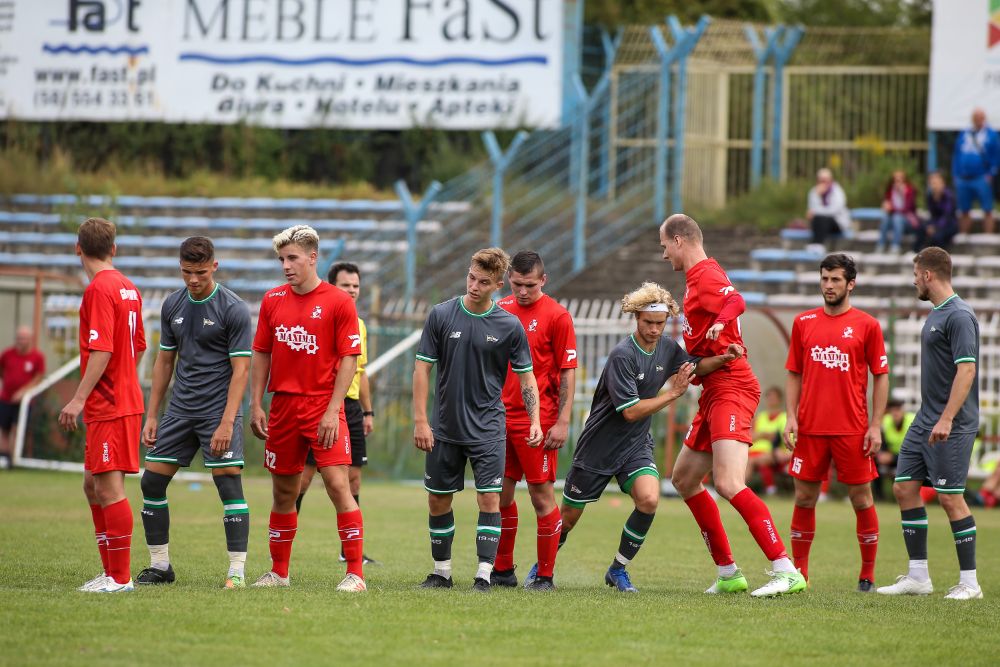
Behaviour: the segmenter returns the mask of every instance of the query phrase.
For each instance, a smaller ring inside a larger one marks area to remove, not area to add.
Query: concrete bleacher
[[[409,246],[402,205],[399,201],[364,200],[180,197],[92,196],[19,194],[0,199],[0,264],[7,266],[79,274],[80,264],[75,254],[76,226],[92,208],[99,211],[113,205],[117,212],[111,216],[118,227],[116,265],[128,272],[140,289],[171,289],[179,286],[177,250],[185,237],[200,234],[212,237],[220,264],[219,280],[251,300],[283,279],[270,242],[273,235],[290,226],[308,223],[321,235],[321,266],[340,258],[358,263],[367,276],[386,266],[401,266]],[[423,245],[437,243],[445,230],[441,220],[470,210],[467,202],[437,202],[428,209],[428,218],[416,224]]]

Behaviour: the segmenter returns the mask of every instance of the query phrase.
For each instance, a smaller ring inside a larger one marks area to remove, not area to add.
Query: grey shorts
[[[234,466],[244,467],[243,427],[241,415],[236,418],[229,450],[218,457],[212,455],[210,447],[212,437],[220,422],[219,417],[200,418],[183,418],[164,414],[158,426],[155,447],[146,453],[145,462],[159,462],[188,467],[198,450],[202,450],[205,468],[218,468]]]
[[[895,481],[922,481],[924,485],[931,486],[939,493],[950,494],[960,494],[964,492],[976,433],[952,433],[947,440],[931,446],[928,440],[930,432],[910,427],[901,446],[896,467]]]
[[[501,492],[505,458],[505,440],[488,443],[476,443],[459,445],[436,440],[432,450],[426,455],[424,481],[425,490],[433,494],[450,494],[464,490],[466,461],[471,462],[477,493]]]
[[[630,457],[617,472],[610,474],[593,472],[576,466],[571,467],[566,477],[563,492],[563,502],[570,507],[580,508],[599,499],[612,477],[615,477],[621,490],[626,493],[630,493],[635,480],[642,475],[651,475],[659,479],[659,475],[651,450],[647,450]]]

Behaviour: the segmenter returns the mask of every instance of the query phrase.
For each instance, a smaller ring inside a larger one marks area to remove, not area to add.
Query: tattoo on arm
[[[531,387],[526,386],[521,388],[522,397],[526,411],[530,417],[534,417],[537,413],[537,401],[535,393]]]
[[[558,414],[561,415],[569,397],[569,386],[564,375],[560,384],[559,391]]]

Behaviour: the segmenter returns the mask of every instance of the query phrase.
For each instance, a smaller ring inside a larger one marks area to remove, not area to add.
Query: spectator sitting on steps
[[[890,253],[900,254],[903,236],[908,233],[916,233],[920,225],[916,212],[916,189],[910,182],[904,170],[895,170],[885,190],[882,205],[884,216],[880,229],[879,240],[876,249],[877,254],[885,251],[887,243],[891,243],[889,247]]]
[[[827,240],[846,235],[851,226],[851,216],[844,190],[834,179],[831,170],[822,167],[817,173],[817,183],[809,192],[807,202],[807,218],[810,222],[812,231],[812,242],[807,248],[820,254],[825,254]]]
[[[918,252],[927,246],[935,246],[949,251],[953,240],[958,231],[958,225],[956,217],[957,206],[955,196],[951,190],[946,187],[945,180],[941,172],[935,171],[928,175],[928,188],[926,198],[926,205],[928,213],[928,218],[917,230],[917,236],[914,246],[914,251]]]

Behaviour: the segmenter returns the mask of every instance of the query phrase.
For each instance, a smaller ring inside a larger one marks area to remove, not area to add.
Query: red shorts
[[[107,420],[86,423],[85,454],[84,470],[97,474],[113,471],[121,471],[127,473],[137,473],[139,469],[139,450],[143,414],[135,414]]]
[[[538,484],[555,481],[559,450],[544,450],[544,438],[553,425],[542,425],[543,443],[536,447],[531,447],[526,444],[530,429],[530,424],[507,424],[506,449],[504,476],[518,482],[524,477],[529,484]]]
[[[759,386],[755,383],[753,387],[754,391],[740,392],[730,391],[723,393],[713,389],[704,391],[699,401],[699,409],[685,438],[684,445],[696,451],[712,453],[712,443],[721,440],[734,440],[745,443],[749,446],[752,442],[752,424],[760,397]]]
[[[804,481],[817,482],[826,480],[829,472],[831,457],[836,466],[838,481],[848,485],[857,485],[866,484],[878,477],[874,458],[863,455],[864,435],[834,436],[812,436],[799,434],[789,465],[789,475]]]
[[[351,454],[350,435],[343,408],[340,413],[337,437],[330,449],[323,449],[318,442],[318,431],[319,423],[330,401],[330,395],[306,396],[287,394],[275,394],[272,399],[268,423],[269,437],[265,443],[264,464],[273,474],[292,475],[303,472],[307,454],[311,448],[318,468],[340,465],[351,465]]]

